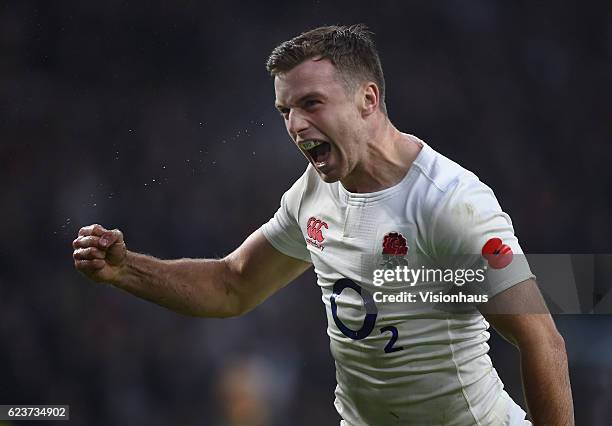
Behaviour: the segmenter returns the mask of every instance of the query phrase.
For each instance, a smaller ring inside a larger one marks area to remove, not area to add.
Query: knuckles
[[[80,229],[78,233],[79,236],[83,236],[101,234],[107,231],[104,227],[99,224],[94,224],[90,225],[80,228]]]
[[[104,247],[101,247],[99,243],[100,237],[90,235],[86,236],[81,236],[73,241],[73,248],[80,248],[95,247],[100,249],[104,249]]]
[[[88,247],[84,248],[78,248],[73,251],[73,258],[81,260],[88,260],[103,259],[106,257],[106,253],[94,247]]]
[[[111,230],[108,230],[98,224],[95,224],[80,228],[76,239],[72,243],[73,248],[89,245],[96,245],[101,237],[105,237],[106,239],[110,239],[112,243],[123,240],[124,233],[121,230],[116,228]]]
[[[73,260],[75,269],[85,274],[91,278],[95,276],[96,271],[104,269],[107,264],[106,258],[108,249],[114,244],[119,243],[125,247],[123,240],[123,232],[116,228],[109,231],[99,224],[95,223],[81,228],[78,232],[77,237],[72,241],[73,255]],[[110,240],[110,246],[101,246],[100,241],[102,236]]]
[[[83,259],[79,259],[74,261],[75,268],[82,272],[89,272],[93,270],[102,269],[104,266],[104,262],[100,259],[93,259],[87,260]]]

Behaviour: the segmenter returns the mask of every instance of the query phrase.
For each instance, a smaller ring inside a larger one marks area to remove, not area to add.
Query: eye
[[[308,109],[312,108],[322,102],[316,99],[309,99],[304,102],[304,106],[307,110]]]
[[[288,119],[289,114],[290,110],[287,108],[278,108],[278,111],[281,116],[285,119]]]

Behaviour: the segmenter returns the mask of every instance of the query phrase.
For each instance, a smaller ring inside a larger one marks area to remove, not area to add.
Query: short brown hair
[[[387,114],[385,102],[385,81],[378,53],[376,49],[372,32],[363,23],[349,26],[326,26],[313,29],[282,43],[273,50],[266,62],[266,68],[272,76],[289,71],[307,59],[319,56],[323,59],[329,59],[339,72],[347,84],[348,89],[353,90],[358,82],[367,81],[372,81],[378,86],[380,94],[380,107],[383,113]]]

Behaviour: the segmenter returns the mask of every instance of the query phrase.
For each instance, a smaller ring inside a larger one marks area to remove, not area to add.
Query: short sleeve
[[[292,185],[288,191],[284,193],[281,199],[280,206],[272,218],[260,228],[266,239],[278,250],[283,254],[308,262],[312,261],[299,225],[298,214],[301,201],[306,185],[306,173]]]
[[[484,291],[491,297],[527,279],[534,278],[514,231],[510,217],[502,210],[492,190],[471,174],[459,180],[449,188],[433,211],[432,216],[433,222],[431,243],[434,256],[442,260],[454,268],[471,268],[484,267],[487,271]]]

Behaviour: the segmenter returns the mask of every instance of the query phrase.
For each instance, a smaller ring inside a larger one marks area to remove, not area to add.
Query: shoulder
[[[473,173],[424,144],[423,150],[425,155],[419,157],[415,163],[420,175],[421,184],[424,188],[422,194],[423,224],[427,229],[426,235],[430,238],[429,242],[434,252],[446,252],[441,247],[446,247],[450,250],[460,249],[471,252],[477,248],[484,236],[488,234],[489,228],[501,227],[511,229],[512,225],[509,216],[502,211],[498,201],[491,188],[484,183]],[[458,247],[468,241],[473,243],[463,247]]]
[[[446,193],[458,182],[464,180],[478,180],[476,175],[445,156],[438,152],[428,145],[422,142],[422,151],[413,164],[417,169],[422,177],[426,179],[432,186],[436,188],[440,196]]]
[[[307,167],[303,173],[282,196],[281,205],[285,205],[290,210],[296,212],[298,211],[304,198],[310,194],[312,194],[317,191],[317,189],[320,184],[320,179],[316,171],[309,163]]]
[[[488,201],[493,194],[492,190],[480,180],[475,174],[423,143],[422,152],[414,162],[414,166],[417,170],[419,175],[418,183],[423,200],[423,207],[430,216],[445,213],[454,213],[462,208],[467,212],[479,206],[470,206],[468,200],[475,195],[484,195],[483,200]]]
[[[302,193],[306,191],[311,191],[316,188],[319,183],[320,179],[316,171],[312,165],[309,163],[305,170],[300,177],[296,180],[288,191],[294,192],[298,192]]]

